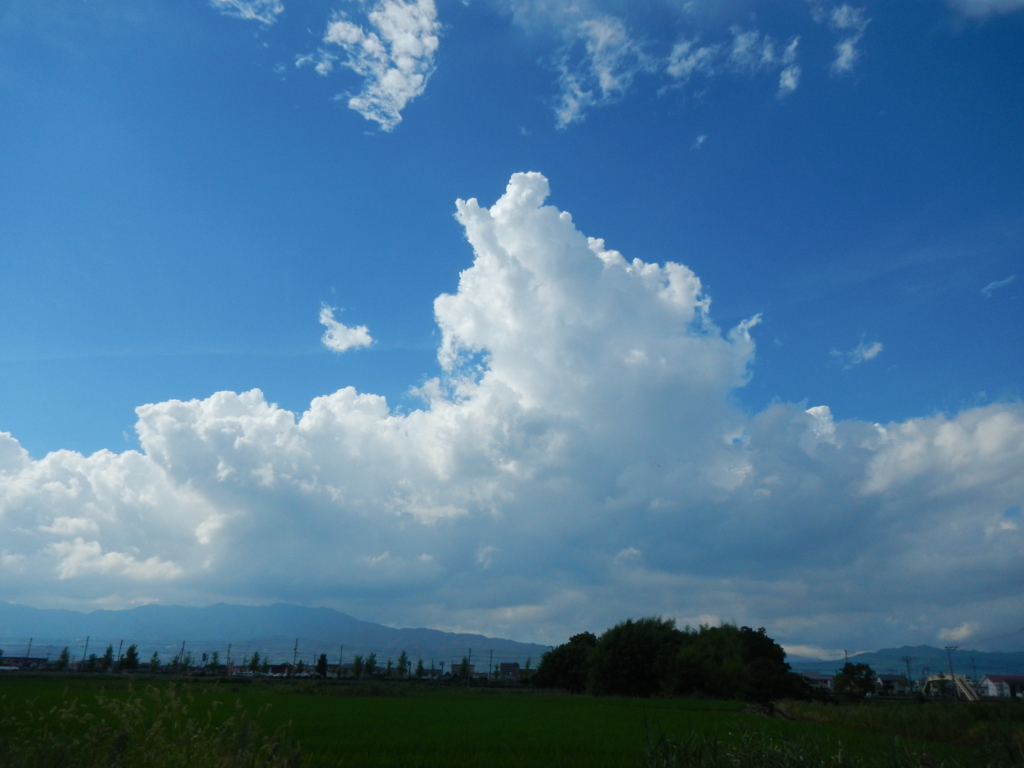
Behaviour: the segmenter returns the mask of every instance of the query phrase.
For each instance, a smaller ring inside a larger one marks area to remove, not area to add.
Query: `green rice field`
[[[537,693],[514,690],[446,689],[400,684],[233,681],[181,681],[36,675],[0,678],[0,695],[9,726],[32,714],[39,724],[60,717],[58,709],[77,699],[77,717],[90,728],[114,711],[102,706],[97,694],[112,702],[135,700],[162,707],[152,693],[172,691],[179,703],[172,716],[219,724],[243,711],[253,716],[265,735],[284,728],[301,747],[301,765],[318,766],[459,768],[624,767],[655,765],[898,765],[1021,765],[1000,757],[991,761],[970,745],[918,739],[868,728],[829,723],[817,712],[817,722],[798,722],[752,714],[740,703],[705,700],[600,698]],[[729,744],[743,742],[773,745],[776,755],[770,760],[748,757],[694,757],[709,744]]]

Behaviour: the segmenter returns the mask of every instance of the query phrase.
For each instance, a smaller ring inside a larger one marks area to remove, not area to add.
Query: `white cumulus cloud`
[[[732,399],[750,376],[756,317],[727,330],[717,327],[699,277],[677,260],[659,264],[628,257],[577,229],[570,214],[545,204],[549,182],[538,173],[515,174],[501,198],[488,207],[471,198],[455,205],[474,257],[453,291],[434,300],[442,375],[416,388],[422,407],[395,411],[383,397],[346,388],[315,398],[303,413],[280,408],[257,390],[146,404],[137,408],[140,451],[58,452],[33,460],[10,435],[0,433],[0,598],[38,604],[128,605],[137,600],[187,603],[276,600],[332,603],[370,619],[466,628],[548,642],[636,615],[723,616],[760,627],[794,647],[871,647],[893,642],[927,641],[970,616],[989,635],[1022,611],[1024,527],[997,525],[1024,500],[1024,405],[1010,402],[883,425],[836,418],[828,406],[778,403],[749,416]]]
[[[438,33],[440,29],[434,0],[380,0],[367,15],[369,29],[359,25],[340,15],[329,23],[323,39],[325,44],[341,47],[346,57],[340,63],[365,78],[362,91],[348,99],[348,106],[368,119],[379,123],[383,130],[391,131],[402,121],[401,113],[409,101],[422,94],[434,69],[434,59],[439,43]],[[316,57],[299,57],[298,65],[317,60],[316,69],[322,74],[329,73],[338,59],[330,52],[322,52]]]
[[[966,640],[975,635],[979,629],[979,625],[975,622],[968,621],[954,628],[948,629],[941,629],[938,634],[939,640],[957,642]]]
[[[332,307],[323,306],[319,318],[320,323],[325,326],[326,330],[322,338],[322,343],[329,349],[336,352],[343,352],[353,348],[370,346],[373,342],[366,326],[349,327],[335,320]]]
[[[141,562],[131,555],[118,552],[103,552],[100,542],[94,541],[87,542],[77,537],[74,541],[63,541],[52,544],[49,549],[60,561],[56,568],[60,579],[69,579],[93,573],[112,574],[134,580],[170,579],[181,575],[182,571],[174,563],[163,561],[155,555]]]

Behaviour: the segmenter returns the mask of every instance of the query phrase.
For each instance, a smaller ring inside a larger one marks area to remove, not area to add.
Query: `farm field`
[[[788,721],[744,713],[741,703],[702,700],[601,698],[502,691],[417,688],[409,685],[263,682],[194,681],[175,684],[193,717],[225,720],[238,706],[255,715],[266,732],[290,723],[293,735],[302,748],[303,765],[326,766],[454,768],[461,767],[638,767],[644,764],[644,744],[664,733],[673,739],[714,736],[726,741],[741,734],[765,734],[778,743],[796,742],[853,756],[859,765],[894,765],[894,736],[831,725]],[[166,692],[172,684],[165,679],[129,682],[122,678],[12,677],[0,679],[3,706],[16,714],[31,699],[34,712],[43,714],[74,698],[86,709],[95,708],[98,692],[113,699],[128,699],[130,690],[142,694],[148,686]],[[939,763],[966,765],[975,761],[973,749],[904,738],[899,742],[916,753],[929,752]]]

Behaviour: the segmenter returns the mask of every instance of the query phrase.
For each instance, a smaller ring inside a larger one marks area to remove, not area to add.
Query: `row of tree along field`
[[[35,663],[24,668],[31,670],[89,672],[139,672],[181,674],[198,673],[267,675],[286,670],[283,674],[342,678],[427,679],[440,678],[467,681],[471,678],[484,680],[500,678],[501,663],[483,674],[475,672],[469,656],[464,656],[460,663],[453,663],[446,674],[443,661],[439,670],[432,662],[428,669],[422,658],[413,663],[408,653],[403,649],[396,662],[390,658],[382,663],[374,652],[354,656],[352,661],[343,665],[330,663],[326,654],[321,654],[313,664],[307,665],[303,659],[294,664],[272,664],[257,651],[227,664],[217,651],[197,657],[183,648],[165,663],[157,651],[146,662],[140,658],[137,644],[131,644],[124,653],[115,655],[111,644],[102,655],[92,654],[81,660],[73,659],[68,647],[64,647],[55,660],[35,659],[16,659]],[[534,674],[528,658],[522,670],[516,662],[516,679]],[[0,665],[4,664],[4,652],[0,648]]]
[[[764,702],[783,699],[812,699],[815,694],[803,678],[792,672],[785,660],[785,650],[761,629],[731,625],[677,628],[674,620],[653,617],[624,621],[598,636],[584,631],[543,655],[535,673],[530,668],[530,660],[517,676],[517,682],[531,687],[597,695],[699,697]],[[108,646],[102,655],[90,654],[87,659],[73,664],[66,647],[49,669],[94,672],[119,671],[182,674],[201,672],[212,674],[236,673],[269,674],[276,669],[256,652],[231,665],[223,664],[217,651],[198,662],[183,648],[164,665],[156,651],[146,663],[140,659],[136,644],[115,657],[113,646]],[[394,665],[391,659],[381,665],[375,653],[354,656],[352,663],[331,665],[323,653],[314,665],[278,665],[289,675],[366,679],[430,680],[442,677],[438,669],[426,668],[421,658],[414,664],[404,650]],[[834,683],[837,692],[859,698],[872,690],[874,674],[865,664],[847,665]],[[467,656],[452,667],[443,679],[470,683],[498,679],[497,667],[483,675],[475,674]]]

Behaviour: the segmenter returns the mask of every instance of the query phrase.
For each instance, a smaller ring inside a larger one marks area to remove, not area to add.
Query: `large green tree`
[[[538,687],[561,688],[574,692],[588,691],[595,694],[627,696],[684,695],[763,701],[786,697],[807,697],[807,687],[785,662],[785,651],[761,629],[729,625],[679,630],[671,619],[650,617],[622,622],[597,637],[590,633],[581,633],[544,655],[533,681]]]
[[[842,669],[833,679],[833,690],[838,694],[855,698],[863,698],[874,691],[877,676],[870,666],[863,663],[851,663],[847,662]]]
[[[137,644],[132,644],[128,646],[124,655],[119,661],[117,665],[119,669],[130,671],[134,671],[138,669],[139,663],[138,648]]]
[[[106,671],[112,668],[114,662],[112,645],[108,645],[104,653],[99,662],[101,670]]]
[[[624,621],[603,633],[591,654],[588,690],[594,694],[649,697],[663,691],[666,674],[682,642],[683,633],[676,628],[674,620],[656,617]]]
[[[571,637],[567,643],[560,645],[543,655],[537,670],[531,681],[538,688],[561,688],[578,694],[586,691],[588,674],[590,670],[590,657],[597,643],[597,637],[588,631]]]
[[[754,701],[765,701],[786,697],[804,698],[808,692],[799,677],[793,674],[785,660],[785,652],[764,630],[725,624],[718,627],[702,626],[695,630],[688,628],[683,632],[678,652],[666,671],[666,685],[671,693],[683,695],[703,695],[721,698],[736,698]]]

